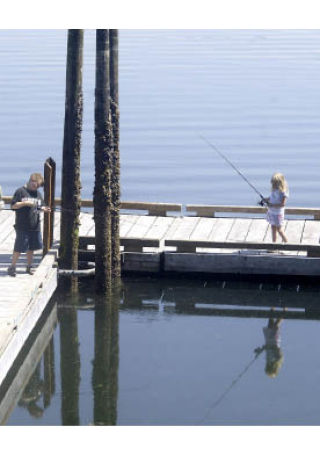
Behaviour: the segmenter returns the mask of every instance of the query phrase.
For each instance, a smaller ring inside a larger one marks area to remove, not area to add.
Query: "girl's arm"
[[[287,198],[288,197],[284,196],[281,202],[282,203],[276,204],[269,203],[267,204],[271,207],[278,208],[284,207],[286,203]]]

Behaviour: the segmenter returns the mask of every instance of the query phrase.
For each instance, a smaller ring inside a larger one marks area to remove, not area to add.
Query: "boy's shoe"
[[[30,274],[28,275],[32,275],[34,274],[34,270],[33,270],[32,266],[27,266],[26,269],[26,273]]]
[[[16,270],[14,266],[9,266],[7,270],[8,274],[9,275],[13,277],[17,276],[16,275]]]

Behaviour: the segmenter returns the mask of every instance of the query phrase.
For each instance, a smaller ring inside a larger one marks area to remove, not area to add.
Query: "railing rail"
[[[189,216],[210,217],[215,217],[219,214],[225,213],[236,214],[265,214],[267,210],[267,207],[255,206],[218,205],[185,205],[186,212],[192,212],[195,214],[188,214]],[[181,217],[183,209],[183,204],[167,203],[145,202],[123,201],[120,206],[120,210],[145,211],[149,214],[146,215],[161,216],[167,216],[169,212],[176,213]],[[320,220],[320,208],[296,207],[285,207],[285,215],[292,215],[313,217],[316,220]],[[89,199],[83,199],[81,202],[81,207],[86,208],[93,208],[93,200]],[[12,197],[10,196],[3,196],[2,199],[6,204],[10,204]],[[61,204],[61,198],[55,198],[55,206],[59,207]]]
[[[119,209],[128,210],[140,210],[147,211],[148,215],[157,216],[167,216],[167,212],[177,212],[180,214],[182,210],[182,204],[168,203],[142,202],[134,202],[122,201]],[[81,202],[81,207],[93,208],[93,200],[87,199],[82,199]],[[8,196],[3,196],[2,199],[7,204],[11,204],[12,197]],[[61,198],[55,198],[55,206],[61,206]]]
[[[194,212],[196,216],[207,217],[215,217],[217,213],[234,213],[257,214],[264,214],[268,211],[266,207],[256,206],[245,206],[223,205],[186,205],[186,212]],[[315,220],[320,220],[320,208],[291,207],[286,207],[285,210],[286,215],[297,215],[301,216],[305,215],[309,216],[313,216]]]

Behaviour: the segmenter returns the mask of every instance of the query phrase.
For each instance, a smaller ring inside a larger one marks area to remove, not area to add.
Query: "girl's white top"
[[[288,196],[288,192],[283,192],[277,189],[277,190],[272,191],[271,194],[269,198],[269,202],[272,204],[281,204],[283,200],[284,196],[286,199],[289,195]],[[284,215],[284,207],[269,207],[268,209],[270,213],[275,214],[280,214]]]

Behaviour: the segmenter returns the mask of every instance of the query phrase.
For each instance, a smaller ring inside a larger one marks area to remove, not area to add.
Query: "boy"
[[[11,208],[16,211],[15,218],[15,223],[16,237],[11,265],[8,269],[8,275],[16,277],[16,264],[19,258],[21,252],[27,252],[27,263],[26,272],[31,275],[33,274],[32,265],[33,255],[34,251],[42,248],[42,240],[40,228],[40,211],[49,212],[51,208],[43,206],[43,199],[38,188],[43,186],[44,180],[41,174],[37,173],[33,173],[30,177],[28,183],[24,186],[17,189],[14,194],[11,204]]]

